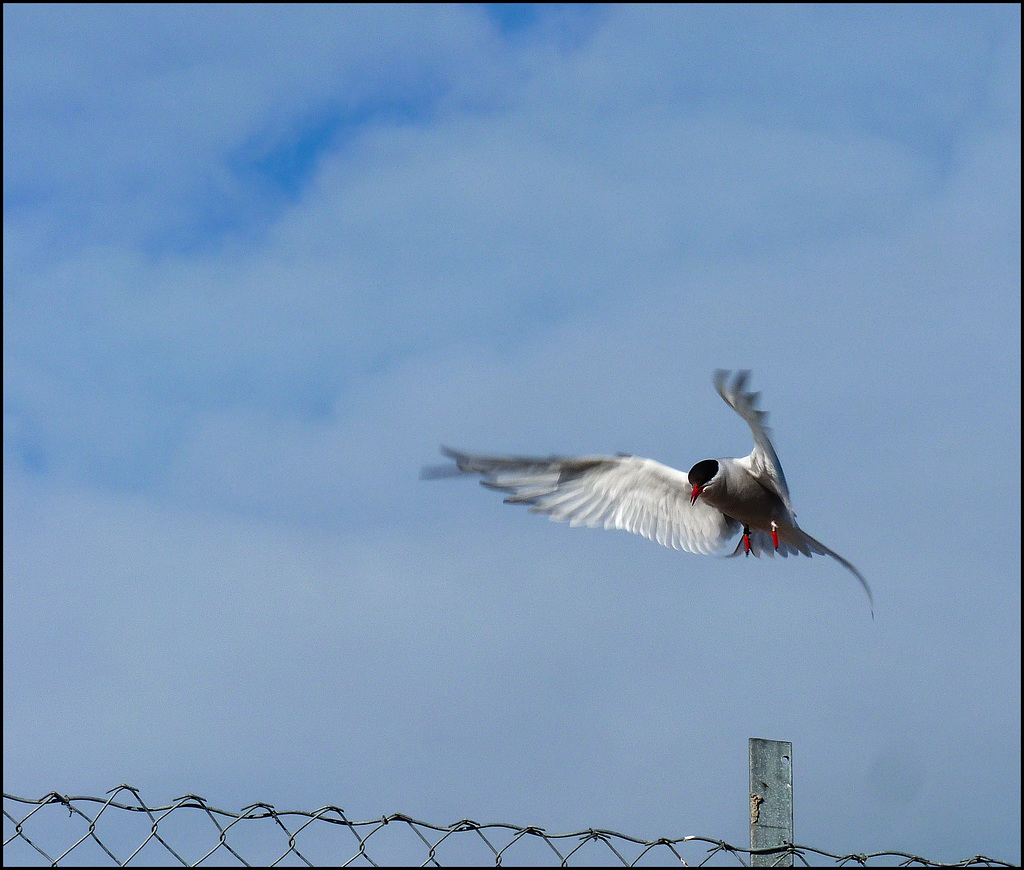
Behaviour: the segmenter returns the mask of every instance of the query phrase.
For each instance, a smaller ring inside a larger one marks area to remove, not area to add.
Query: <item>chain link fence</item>
[[[841,866],[975,866],[1010,867],[1015,865],[978,855],[951,865],[897,851],[844,855],[800,845],[757,852],[702,836],[668,837],[648,840],[612,831],[593,829],[555,834],[538,827],[462,820],[450,825],[439,825],[396,814],[365,821],[350,820],[341,808],[329,805],[313,811],[281,811],[261,802],[235,812],[214,808],[202,796],[186,795],[165,806],[148,806],[134,786],[120,785],[105,797],[67,796],[53,792],[36,799],[4,794],[3,865],[105,866],[180,864],[184,866],[573,866],[748,866],[751,854],[765,854],[807,866],[831,863]]]

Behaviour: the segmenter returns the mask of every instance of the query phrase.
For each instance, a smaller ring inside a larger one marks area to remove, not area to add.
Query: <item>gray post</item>
[[[792,746],[791,742],[749,738],[750,818],[750,850],[775,848],[793,843],[793,783]],[[788,851],[773,854],[751,855],[751,867],[793,867],[793,856]]]

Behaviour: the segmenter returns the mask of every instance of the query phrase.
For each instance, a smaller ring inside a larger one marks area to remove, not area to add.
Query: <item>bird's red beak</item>
[[[695,485],[692,491],[690,500],[691,506],[694,505],[697,499],[701,494],[704,488],[700,485]]]

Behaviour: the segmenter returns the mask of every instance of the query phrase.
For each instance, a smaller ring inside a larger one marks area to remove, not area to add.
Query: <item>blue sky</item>
[[[745,844],[747,737],[794,741],[797,840],[837,852],[897,848],[948,861],[980,853],[1020,861],[1020,12],[1018,6],[824,7],[75,7],[4,6],[4,791],[97,794],[128,781],[156,803],[191,791],[233,810],[258,800],[305,809],[339,803],[355,818],[398,812],[445,823],[464,817],[566,829],[605,827],[647,837],[700,834]],[[710,386],[714,368],[752,368],[803,527],[858,565],[876,592],[874,623],[856,583],[831,560],[719,560],[666,550],[634,536],[547,524],[467,481],[420,482],[440,443],[481,451],[551,454],[635,452],[686,469],[700,459],[749,453],[749,431]]]

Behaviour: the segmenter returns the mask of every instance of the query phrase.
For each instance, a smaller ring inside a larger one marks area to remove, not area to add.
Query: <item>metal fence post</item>
[[[774,848],[793,843],[793,779],[792,746],[791,742],[749,738],[750,828],[750,850]],[[751,855],[751,867],[793,867],[792,852],[780,852],[773,854]]]

